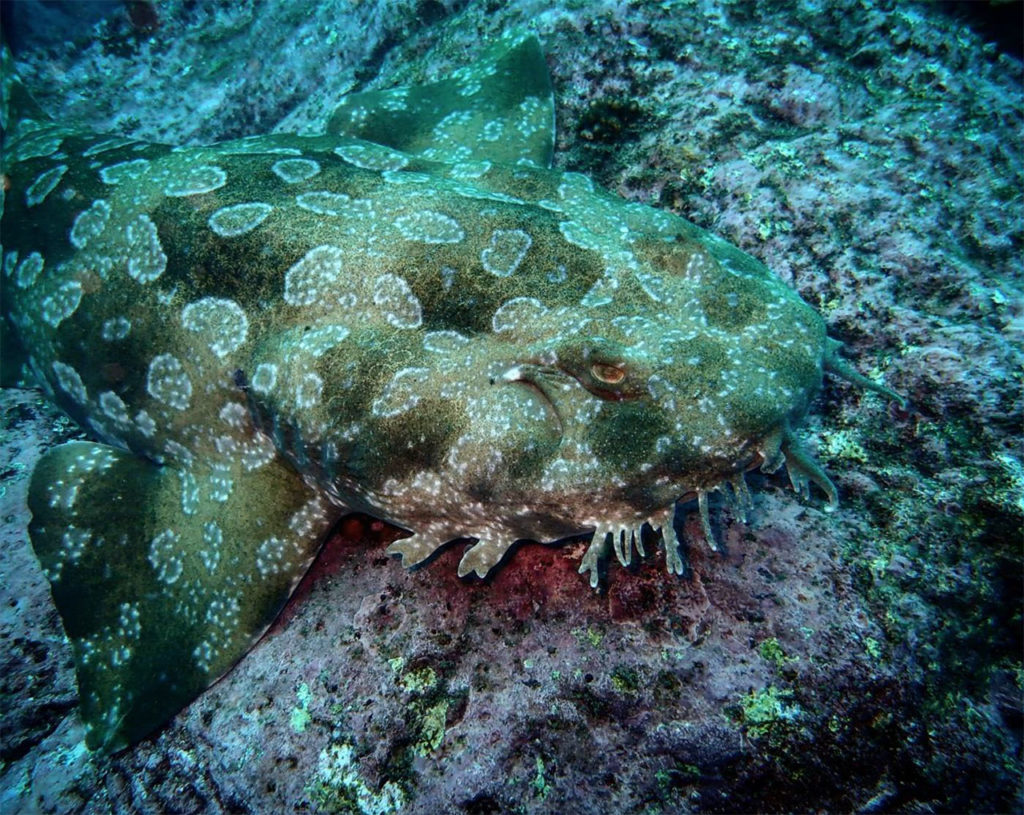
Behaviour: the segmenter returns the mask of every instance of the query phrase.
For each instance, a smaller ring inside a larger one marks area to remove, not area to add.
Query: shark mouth
[[[727,505],[741,523],[746,524],[753,502],[743,469],[714,483],[687,491],[668,507],[644,521],[635,520],[596,522],[591,542],[580,563],[579,574],[588,574],[591,588],[599,588],[605,568],[612,552],[623,567],[631,566],[634,549],[641,558],[646,557],[643,532],[646,527],[660,534],[667,573],[683,576],[688,572],[688,565],[683,543],[676,530],[678,515],[679,527],[695,498],[700,521],[700,542],[716,553],[721,550],[710,521],[709,497],[712,492],[721,492]],[[833,512],[838,506],[838,493],[832,481],[817,462],[799,443],[788,426],[784,425],[765,439],[748,469],[758,469],[766,473],[774,473],[785,464],[793,490],[806,499],[810,499],[810,488],[812,483],[824,492],[828,500],[824,507],[825,512]]]

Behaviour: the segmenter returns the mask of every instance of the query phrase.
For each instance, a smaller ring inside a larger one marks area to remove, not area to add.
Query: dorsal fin
[[[552,86],[540,44],[534,35],[519,31],[510,33],[488,48],[474,64],[455,71],[449,78],[422,86],[356,93],[344,98],[327,125],[330,133],[370,141],[425,158],[447,162],[485,160],[507,163],[527,162],[544,168],[551,165],[554,137],[554,114]]]

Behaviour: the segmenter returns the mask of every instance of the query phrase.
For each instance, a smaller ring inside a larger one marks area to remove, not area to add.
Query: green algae
[[[635,668],[627,666],[618,666],[611,672],[610,679],[613,687],[619,692],[632,694],[638,692],[640,685],[640,678],[638,673]]]
[[[538,755],[535,761],[535,774],[532,783],[533,789],[537,797],[541,800],[546,799],[551,791],[551,786],[545,777],[546,766],[542,757]]]
[[[307,785],[306,793],[319,812],[341,815],[388,815],[402,810],[408,801],[401,787],[392,781],[385,781],[377,791],[370,787],[360,773],[353,745],[346,742],[327,745],[320,753],[316,772],[311,782]]]
[[[311,716],[308,709],[309,705],[312,700],[312,693],[307,683],[303,682],[299,687],[296,694],[299,704],[291,709],[290,716],[290,724],[293,730],[297,733],[303,733],[312,720]]]
[[[861,441],[857,430],[852,428],[824,429],[821,434],[821,442],[819,448],[819,452],[823,459],[827,461],[835,460],[844,462],[844,464],[857,463],[865,463],[869,461],[869,455]]]
[[[418,738],[412,748],[413,752],[421,756],[425,757],[435,752],[441,745],[446,734],[446,721],[449,708],[449,701],[442,699],[441,701],[420,710],[418,717]]]
[[[405,707],[405,727],[411,738],[410,752],[423,758],[436,752],[441,746],[446,735],[449,712],[458,702],[459,694],[451,695],[438,672],[432,665],[421,665],[405,670],[407,663],[404,657],[399,656],[388,660],[389,667],[397,674],[397,684],[412,697]]]
[[[752,691],[744,695],[740,701],[741,721],[746,733],[753,738],[775,737],[777,739],[784,736],[786,729],[799,719],[803,713],[802,708],[795,702],[792,691],[769,685],[759,691]]]
[[[399,683],[404,689],[413,693],[422,694],[437,687],[438,678],[436,673],[432,667],[428,666],[424,666],[404,673],[399,679]]]
[[[600,648],[604,638],[604,633],[598,629],[587,626],[587,628],[574,628],[571,633],[581,645],[586,643],[595,648]]]
[[[763,641],[758,648],[758,652],[762,658],[769,662],[778,670],[780,670],[790,664],[799,661],[794,657],[788,656],[776,638],[772,637]]]

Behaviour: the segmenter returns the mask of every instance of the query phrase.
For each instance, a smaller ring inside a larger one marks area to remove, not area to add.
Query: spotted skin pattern
[[[835,504],[832,483],[794,441],[790,429],[804,414],[835,351],[819,316],[753,258],[681,218],[610,196],[581,175],[551,171],[554,105],[537,39],[517,34],[494,45],[479,62],[434,85],[348,96],[322,136],[268,135],[202,147],[179,148],[81,132],[45,119],[9,70],[3,72],[4,165],[8,186],[3,211],[2,284],[8,346],[18,345],[24,365],[47,394],[97,440],[63,445],[45,455],[30,483],[31,537],[73,645],[89,748],[112,751],[145,736],[227,671],[267,628],[311,562],[328,530],[349,510],[365,511],[411,531],[387,550],[413,567],[452,539],[473,538],[458,573],[486,576],[519,539],[548,542],[594,532],[581,568],[596,586],[609,548],[627,564],[644,528],[661,531],[667,569],[682,574],[683,563],[672,522],[677,499],[694,495],[708,530],[707,493],[723,487],[741,506],[748,502],[743,472],[788,465],[795,487],[817,483]]]

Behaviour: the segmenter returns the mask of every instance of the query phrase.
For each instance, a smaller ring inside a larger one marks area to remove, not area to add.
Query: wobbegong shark
[[[275,134],[184,148],[86,132],[48,119],[27,94],[5,52],[0,117],[3,134],[2,288],[8,380],[24,371],[94,439],[53,447],[40,461],[29,484],[30,536],[72,645],[88,748],[110,753],[146,736],[228,671],[268,628],[342,515],[362,511],[412,533],[386,549],[410,568],[453,540],[471,539],[457,572],[487,576],[519,540],[549,543],[592,533],[580,570],[595,587],[612,553],[626,566],[658,529],[668,573],[686,570],[673,518],[680,501],[696,499],[704,537],[712,544],[707,495],[720,489],[742,509],[750,502],[744,472],[786,468],[796,490],[816,484],[835,507],[837,489],[793,435],[828,369],[882,391],[842,362],[820,316],[754,258],[676,215],[626,201],[598,188],[585,175],[550,170],[554,140],[553,91],[537,37],[517,31],[492,45],[477,62],[429,85],[347,95],[321,135]]]

